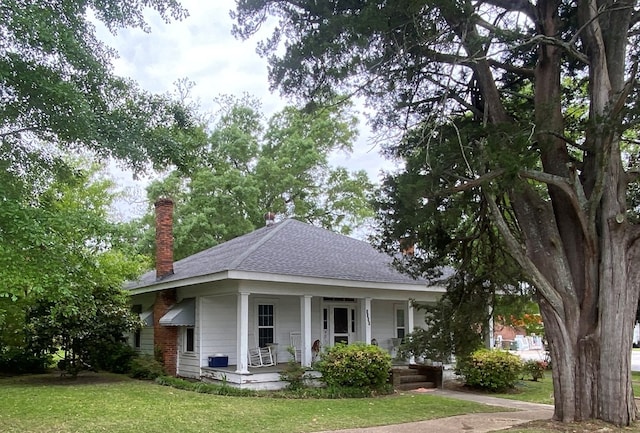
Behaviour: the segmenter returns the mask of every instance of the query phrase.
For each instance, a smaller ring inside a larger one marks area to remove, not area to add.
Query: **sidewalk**
[[[517,410],[506,412],[484,413],[470,414],[402,424],[343,430],[338,431],[342,433],[422,433],[426,432],[453,433],[467,432],[472,433],[484,433],[508,428],[520,424],[535,420],[551,419],[553,412],[553,406],[498,398],[489,396],[440,389],[433,391],[434,395],[451,398],[472,401],[489,405],[499,406]]]

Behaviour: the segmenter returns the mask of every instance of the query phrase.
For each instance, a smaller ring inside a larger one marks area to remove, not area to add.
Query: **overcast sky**
[[[113,62],[116,74],[134,79],[143,88],[155,94],[175,90],[174,84],[178,79],[187,78],[195,83],[192,93],[206,110],[214,110],[213,98],[221,94],[232,94],[240,97],[244,92],[257,97],[261,100],[264,113],[268,116],[282,108],[287,102],[278,93],[269,91],[267,64],[256,52],[256,46],[261,37],[255,37],[247,41],[236,40],[231,34],[232,22],[228,12],[234,8],[234,0],[182,0],[182,4],[188,9],[190,16],[181,21],[175,21],[165,24],[154,11],[146,15],[151,32],[147,33],[137,29],[119,30],[116,37],[98,26],[98,36],[117,51],[120,57]],[[351,155],[338,154],[332,157],[332,164],[344,166],[353,171],[363,169],[367,171],[372,181],[379,182],[379,171],[391,166],[378,154],[379,148],[372,144],[366,124],[362,121],[360,128],[360,136]],[[128,173],[119,173],[116,180],[142,192],[144,186],[142,181],[134,182]]]

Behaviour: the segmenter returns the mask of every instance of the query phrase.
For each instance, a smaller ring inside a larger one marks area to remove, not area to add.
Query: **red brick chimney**
[[[160,357],[167,374],[175,376],[177,372],[178,332],[177,327],[160,325],[159,321],[177,301],[176,288],[162,290],[156,293],[156,299],[154,305],[154,349]],[[173,200],[166,198],[162,198],[155,202],[156,218],[156,279],[160,280],[165,277],[173,275]]]
[[[156,220],[156,279],[159,280],[174,273],[173,266],[173,201],[168,198],[162,198],[155,202]]]
[[[177,301],[176,289],[167,289],[156,293],[156,298],[153,309],[154,325],[154,348],[156,355],[160,357],[159,361],[163,363],[165,371],[168,375],[176,376],[177,372],[178,338],[178,327],[172,326],[163,326],[158,322]]]

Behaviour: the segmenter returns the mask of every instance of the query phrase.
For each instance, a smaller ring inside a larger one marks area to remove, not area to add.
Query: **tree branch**
[[[483,189],[482,190],[483,196],[488,204],[492,220],[500,233],[507,247],[510,254],[526,271],[531,277],[531,281],[539,292],[547,301],[560,317],[564,317],[562,297],[556,292],[553,285],[540,271],[537,267],[526,254],[521,244],[512,233],[503,217],[501,212],[497,205],[493,196]]]
[[[507,170],[503,169],[500,169],[495,171],[487,173],[474,179],[465,179],[465,182],[461,184],[454,187],[443,189],[439,191],[433,196],[438,197],[472,189],[479,186],[483,183],[488,182],[502,175]]]

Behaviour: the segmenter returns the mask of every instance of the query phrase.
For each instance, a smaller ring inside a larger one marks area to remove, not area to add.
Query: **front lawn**
[[[48,432],[66,433],[71,432],[143,432],[156,433],[160,431],[199,432],[306,432],[382,425],[430,419],[468,413],[501,411],[505,409],[439,397],[428,394],[406,394],[369,399],[317,400],[292,400],[256,397],[227,397],[184,391],[116,375],[84,373],[77,380],[51,375],[28,376],[0,379],[0,431],[7,433]]]

